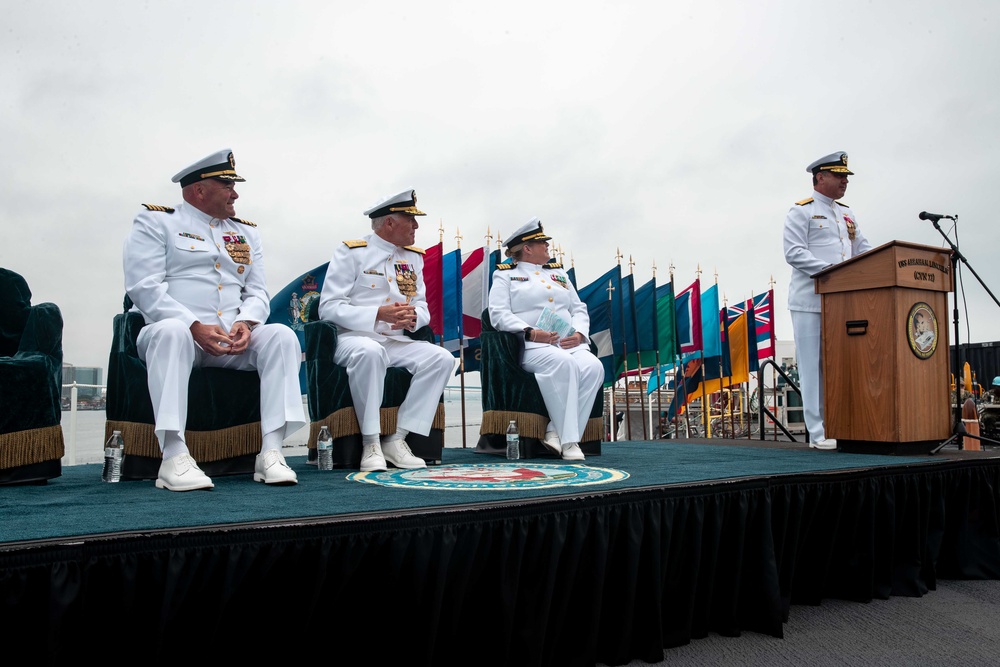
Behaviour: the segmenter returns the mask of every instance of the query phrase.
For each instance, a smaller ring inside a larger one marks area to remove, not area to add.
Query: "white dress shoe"
[[[427,463],[421,458],[414,455],[404,440],[395,438],[382,443],[382,452],[385,460],[391,463],[398,468],[408,469],[425,468]]]
[[[214,488],[214,483],[198,466],[194,459],[187,453],[183,453],[162,461],[155,484],[156,487],[179,492]]]
[[[379,444],[375,443],[363,446],[362,458],[360,465],[361,472],[378,471],[387,471],[387,465]]]
[[[554,431],[546,431],[545,435],[541,442],[544,446],[555,454],[560,456],[562,455],[561,444],[558,434]]]
[[[286,485],[292,485],[297,484],[297,475],[288,465],[280,451],[273,449],[269,449],[265,453],[257,455],[255,462],[254,481],[267,484]]]
[[[585,456],[580,448],[578,443],[566,443],[561,446],[561,457],[564,460],[579,461],[585,460]]]
[[[837,440],[829,438],[825,438],[815,443],[810,443],[810,448],[814,448],[822,450],[835,450],[837,447]]]

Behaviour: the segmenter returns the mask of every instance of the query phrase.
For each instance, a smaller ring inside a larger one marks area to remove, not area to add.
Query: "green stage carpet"
[[[288,487],[269,487],[252,481],[252,476],[216,477],[214,490],[174,494],[154,487],[153,481],[102,483],[100,465],[65,467],[62,475],[45,485],[0,488],[0,543],[137,531],[146,531],[367,513],[400,513],[417,508],[512,501],[532,498],[604,493],[650,486],[683,485],[746,478],[762,478],[932,463],[939,460],[933,457],[907,457],[796,450],[661,441],[602,443],[602,456],[589,458],[584,464],[627,473],[627,478],[593,486],[562,486],[548,489],[448,490],[381,486],[349,479],[350,470],[320,471],[306,464],[305,457],[288,457],[288,462],[299,475],[299,485]],[[503,458],[477,453],[472,449],[445,449],[442,466],[504,462]],[[534,459],[526,463],[569,463],[551,459]]]

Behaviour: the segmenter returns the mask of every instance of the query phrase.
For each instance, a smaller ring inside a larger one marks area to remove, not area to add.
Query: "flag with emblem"
[[[283,324],[293,329],[299,341],[301,349],[305,350],[304,328],[308,321],[311,309],[317,309],[323,283],[330,263],[326,262],[300,275],[291,281],[271,298],[269,315],[266,324]],[[299,375],[302,394],[308,393],[305,374],[306,365],[301,363]]]

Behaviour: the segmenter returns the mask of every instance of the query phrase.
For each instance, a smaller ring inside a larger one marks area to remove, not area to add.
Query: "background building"
[[[100,408],[104,407],[103,368],[97,367],[82,367],[64,363],[63,372],[62,404],[64,408],[69,408],[71,401],[71,385],[75,382],[79,385],[97,385],[95,386],[77,386],[77,402],[79,408]]]

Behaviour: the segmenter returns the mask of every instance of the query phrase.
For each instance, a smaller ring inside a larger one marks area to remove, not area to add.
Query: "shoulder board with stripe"
[[[809,198],[796,202],[796,205],[802,206],[813,202],[814,200],[813,198]]]
[[[508,263],[498,263],[496,266],[496,270],[509,270],[514,269],[516,265]]]
[[[234,221],[248,226],[254,227],[258,226],[255,223],[242,219],[234,217],[229,218]]]
[[[425,254],[425,250],[421,248],[414,246],[404,246],[404,249],[423,255]]]
[[[172,214],[175,210],[174,208],[164,206],[148,204],[143,204],[141,205],[150,211],[156,211],[170,213]]]
[[[559,262],[550,262],[543,265],[543,268],[563,268],[561,263]]]
[[[367,242],[363,240],[347,240],[342,243],[353,249],[361,247],[367,247]]]
[[[850,208],[848,207],[850,206],[845,203],[838,201],[836,203],[841,206],[843,207],[847,207]]]

